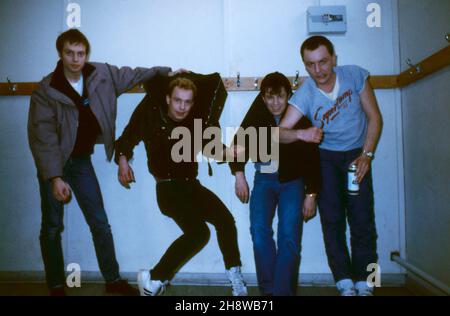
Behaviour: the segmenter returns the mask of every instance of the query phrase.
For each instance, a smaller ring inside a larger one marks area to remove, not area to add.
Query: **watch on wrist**
[[[363,150],[363,153],[362,154],[372,159],[374,159],[374,153],[370,151]]]

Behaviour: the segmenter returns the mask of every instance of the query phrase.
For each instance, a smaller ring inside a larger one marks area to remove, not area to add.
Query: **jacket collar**
[[[63,93],[64,93],[67,88],[68,83],[70,87],[70,85],[64,74],[63,64],[61,60],[59,60],[55,69],[53,73],[52,79],[50,83],[50,86]],[[86,63],[83,68],[82,70],[82,74],[84,79],[86,83],[88,82],[90,78],[89,78],[96,68],[92,65],[88,63]]]
[[[70,84],[66,78],[64,74],[62,61],[59,60],[56,67],[54,71],[50,76],[50,79],[48,92],[49,96],[58,101],[60,101],[66,104],[75,105],[74,100],[73,102],[75,92]],[[82,70],[84,80],[84,84],[88,89],[88,91],[92,91],[90,86],[92,85],[91,82],[94,77],[96,77],[94,72],[96,68],[92,64],[86,63]]]
[[[144,88],[155,104],[159,109],[159,115],[161,120],[164,124],[168,124],[173,121],[168,117],[168,107],[166,103],[166,92],[170,81],[179,77],[183,77],[191,80],[196,84],[198,92],[195,104],[187,118],[181,122],[174,124],[178,125],[189,126],[197,118],[203,120],[206,125],[211,124],[212,117],[217,120],[225,103],[227,93],[225,89],[219,73],[215,73],[204,75],[191,72],[186,74],[181,74],[174,77],[170,77],[159,75],[155,76],[144,83]],[[218,116],[216,112],[219,112]]]

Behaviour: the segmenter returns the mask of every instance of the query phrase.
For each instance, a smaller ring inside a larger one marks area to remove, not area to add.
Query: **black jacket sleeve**
[[[259,124],[258,119],[261,115],[261,106],[265,106],[264,105],[261,94],[258,95],[250,107],[240,126],[244,130],[251,126],[257,128]],[[245,144],[239,144],[245,146],[245,157],[243,162],[234,161],[229,163],[229,166],[232,174],[235,175],[236,172],[245,170],[245,166],[249,159],[250,159],[249,154],[249,142],[247,137],[245,137]],[[237,143],[237,133],[233,140],[232,145]]]
[[[149,99],[149,95],[146,95],[138,105],[134,111],[129,121],[122,134],[115,143],[115,161],[118,165],[120,155],[125,155],[129,161],[133,156],[133,152],[134,148],[144,137],[146,125],[146,120],[148,113]]]

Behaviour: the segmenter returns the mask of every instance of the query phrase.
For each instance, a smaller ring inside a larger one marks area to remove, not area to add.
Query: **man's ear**
[[[335,53],[333,56],[333,66],[337,66],[337,56]]]

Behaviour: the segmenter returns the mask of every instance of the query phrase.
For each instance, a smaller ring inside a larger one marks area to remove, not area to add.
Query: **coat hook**
[[[7,77],[8,87],[11,92],[15,92],[17,89],[17,85],[12,83],[9,78],[10,77]]]
[[[296,76],[293,83],[293,87],[296,88],[298,85],[299,73],[298,69],[296,72]]]
[[[237,72],[237,79],[236,84],[239,89],[241,83],[240,80],[240,72]]]
[[[258,87],[258,79],[259,81],[258,77],[255,77],[254,82],[254,88],[257,89]]]
[[[420,65],[419,64],[415,65],[411,62],[410,58],[409,57],[406,61],[407,64],[412,68],[414,68],[416,74],[420,74],[422,71],[422,69]],[[411,75],[414,75],[414,71],[412,69],[410,72]]]

